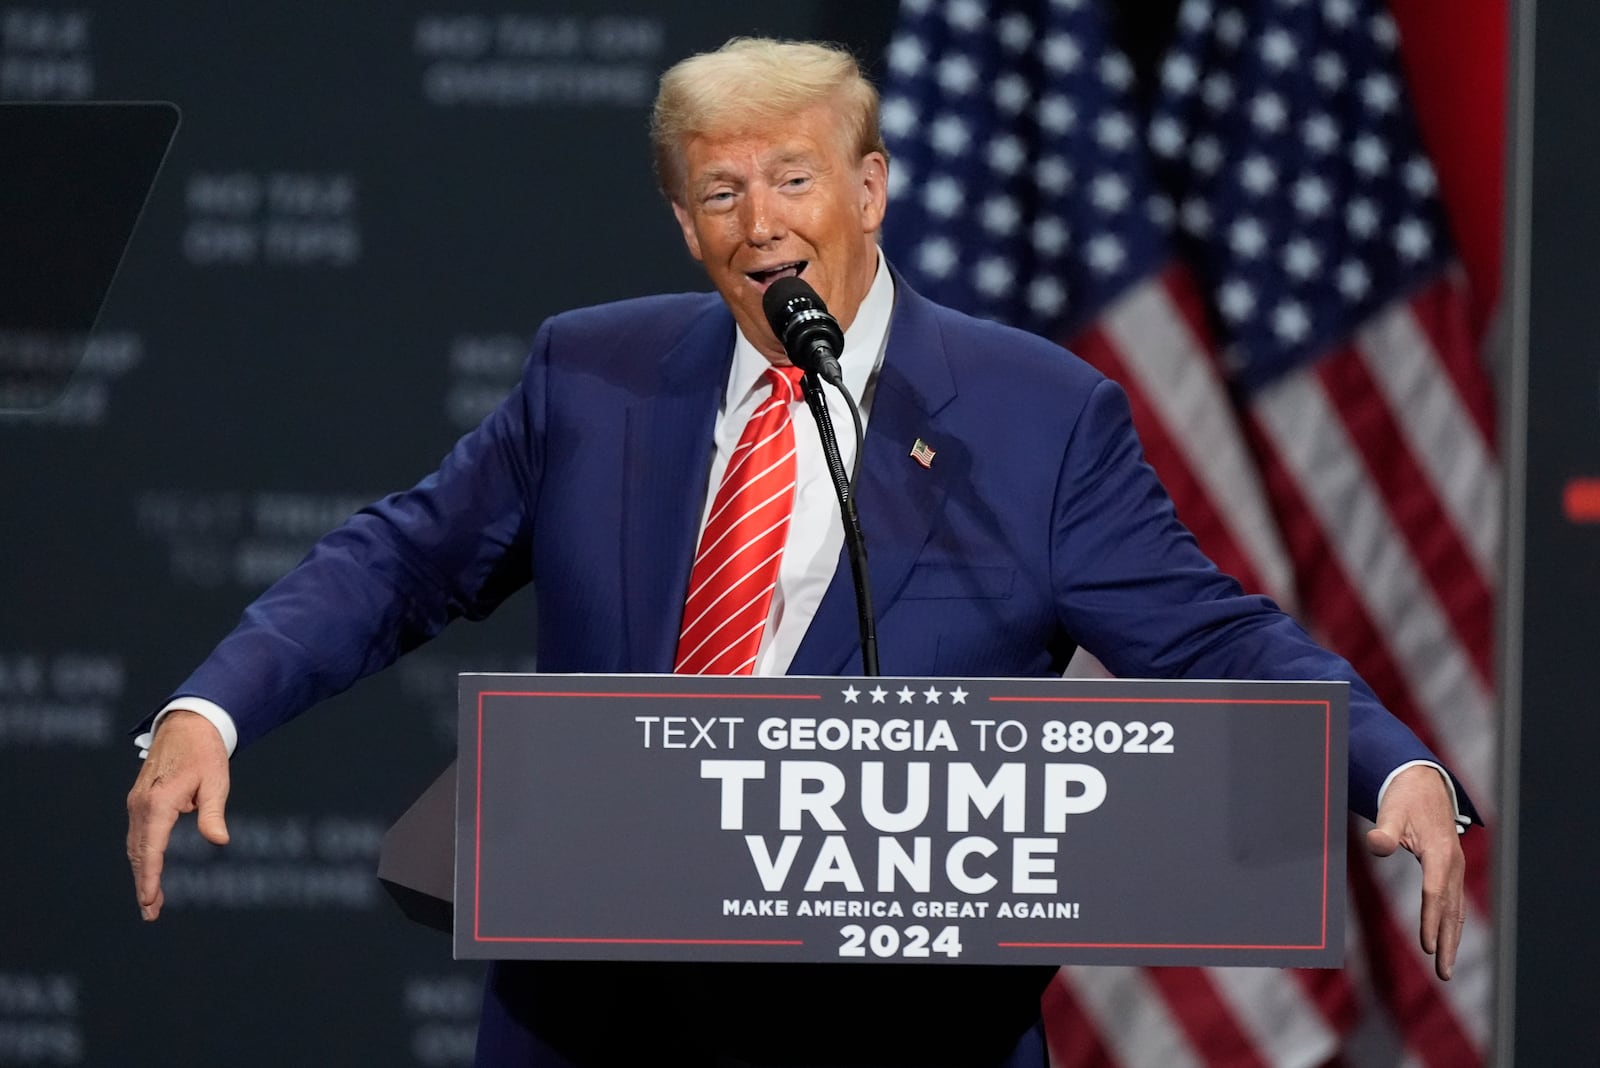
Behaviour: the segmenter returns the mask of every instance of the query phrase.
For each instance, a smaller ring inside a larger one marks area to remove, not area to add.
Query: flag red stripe
[[[1438,980],[1425,968],[1410,944],[1416,937],[1397,926],[1387,906],[1383,892],[1363,862],[1350,865],[1350,889],[1364,933],[1372,983],[1404,1032],[1409,1049],[1425,1064],[1439,1068],[1472,1068],[1483,1065],[1485,1060],[1438,989]],[[1357,856],[1365,847],[1354,834],[1349,848]]]
[[[1104,373],[1124,384],[1129,395],[1134,421],[1149,460],[1173,498],[1181,520],[1188,526],[1207,555],[1253,592],[1265,592],[1249,556],[1232,537],[1214,502],[1190,467],[1188,454],[1167,433],[1166,426],[1121,360],[1117,346],[1099,329],[1090,329],[1068,346]],[[1308,1010],[1317,1012],[1339,1036],[1349,1033],[1359,1012],[1356,990],[1343,971],[1299,970],[1292,973],[1303,992]],[[1172,306],[1178,311],[1192,335],[1202,341],[1204,354],[1214,359],[1202,297],[1189,272],[1175,267],[1163,272],[1162,281]],[[1205,1033],[1205,1023],[1187,1019],[1182,997],[1168,996],[1169,1004],[1203,1051],[1218,1048]],[[1199,970],[1184,981],[1203,994],[1201,1001],[1224,999]],[[1169,988],[1178,984],[1177,969],[1164,969]],[[1238,1040],[1243,1032],[1235,1026],[1218,1038]]]
[[[1464,281],[1457,272],[1451,272],[1411,296],[1409,304],[1415,322],[1429,340],[1432,349],[1456,390],[1464,408],[1471,417],[1492,454],[1496,440],[1496,404],[1491,381],[1471,335],[1465,312]]]
[[[1501,278],[1501,230],[1504,202],[1505,125],[1511,19],[1508,0],[1486,0],[1450,5],[1447,19],[1437,0],[1389,0],[1389,6],[1400,29],[1400,52],[1409,85],[1412,108],[1430,157],[1438,172],[1441,197],[1449,215],[1450,229],[1471,280],[1471,315],[1475,338],[1481,338],[1498,301]]]
[[[1382,496],[1396,528],[1403,534],[1422,573],[1426,577],[1449,622],[1486,687],[1492,686],[1492,592],[1433,488],[1427,474],[1417,462],[1382,393],[1353,348],[1346,347],[1320,361],[1316,369],[1349,433],[1350,442],[1364,458],[1367,474]]]
[[[1116,1068],[1117,1063],[1100,1038],[1095,1021],[1085,1011],[1071,989],[1065,973],[1058,972],[1041,997],[1041,1010],[1051,1068]]]
[[[1305,993],[1307,999],[1315,1005],[1323,1017],[1339,1035],[1344,1036],[1354,1027],[1359,1013],[1359,1001],[1356,990],[1349,976],[1343,971],[1316,969],[1294,969],[1289,973]]]
[[[1302,583],[1302,605],[1331,648],[1345,656],[1390,709],[1430,748],[1449,764],[1448,748],[1434,733],[1427,718],[1421,715],[1409,684],[1389,651],[1383,634],[1366,613],[1352,583],[1300,491],[1263,432],[1252,420],[1251,434],[1261,458],[1267,492],[1279,513],[1289,552]],[[1462,843],[1467,859],[1466,885],[1470,897],[1486,916],[1490,899],[1487,835],[1480,830],[1465,836]]]
[[[1210,1068],[1269,1068],[1256,1049],[1250,1036],[1239,1024],[1232,1011],[1202,970],[1185,968],[1153,968],[1145,970],[1149,980],[1167,1002],[1171,1014],[1191,1040],[1195,1049],[1203,1052],[1203,1059]]]
[[[1179,520],[1193,533],[1200,547],[1222,571],[1235,577],[1250,592],[1267,592],[1251,558],[1243,551],[1223,521],[1204,486],[1196,478],[1184,452],[1167,432],[1165,425],[1122,362],[1115,347],[1099,328],[1084,331],[1072,344],[1073,351],[1125,388],[1129,400],[1132,418],[1147,459],[1173,501]]]

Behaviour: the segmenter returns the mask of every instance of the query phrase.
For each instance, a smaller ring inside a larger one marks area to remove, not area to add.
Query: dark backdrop
[[[182,107],[183,124],[101,320],[97,341],[65,399],[43,416],[0,416],[0,794],[12,818],[0,866],[0,1064],[462,1064],[470,1059],[478,1005],[478,968],[452,964],[447,937],[406,923],[372,877],[380,833],[452,756],[454,674],[461,669],[531,669],[532,611],[524,598],[481,626],[465,626],[258,745],[235,763],[228,850],[213,850],[186,824],[169,853],[166,912],[157,926],[139,924],[125,864],[123,798],[138,767],[125,729],[164,700],[253,597],[356,506],[419,478],[512,382],[540,319],[565,307],[703,284],[651,182],[644,123],[656,76],[669,62],[738,33],[837,37],[876,57],[893,27],[892,4],[794,2],[761,9],[728,0],[433,4],[412,0],[222,4],[200,0],[0,3],[0,100],[166,99]]]
[[[378,835],[451,757],[455,671],[531,668],[531,605],[516,599],[486,624],[463,627],[256,746],[234,765],[233,845],[219,853],[184,827],[169,854],[167,911],[157,926],[139,924],[123,860],[123,798],[137,768],[124,729],[162,701],[259,591],[351,509],[426,472],[512,381],[539,320],[563,307],[703,284],[651,182],[643,126],[655,75],[676,58],[746,32],[844,40],[874,66],[895,21],[892,0],[797,0],[760,9],[730,0],[607,0],[450,5],[394,0],[221,5],[200,0],[0,1],[0,100],[168,99],[182,107],[185,121],[103,316],[96,343],[66,399],[43,417],[0,416],[0,799],[11,819],[0,870],[0,1064],[467,1064],[477,1017],[478,969],[451,963],[447,938],[406,923],[372,879]],[[1539,609],[1555,635],[1527,670],[1550,682],[1539,703],[1582,701],[1593,688],[1582,636],[1593,637],[1593,574],[1574,575],[1553,553],[1528,577],[1575,599]],[[1548,414],[1569,432],[1533,455],[1535,465],[1597,475],[1591,361],[1535,381],[1575,406]],[[1574,153],[1549,155],[1539,223],[1565,248],[1591,194],[1563,176],[1582,171],[1585,112],[1576,108],[1550,128]],[[1114,3],[1120,41],[1146,76],[1164,46],[1177,0]],[[1570,325],[1540,343],[1570,353],[1586,345],[1584,272],[1568,263],[1547,278]],[[1592,528],[1555,527],[1553,482],[1530,489],[1566,559],[1593,560]],[[1583,101],[1582,26],[1544,38],[1569,73],[1551,92]],[[1562,881],[1524,884],[1527,916],[1562,914]],[[1557,829],[1572,800],[1546,788],[1527,809]],[[1521,961],[1536,991],[1560,944],[1553,937]],[[1559,764],[1567,721],[1531,742]]]

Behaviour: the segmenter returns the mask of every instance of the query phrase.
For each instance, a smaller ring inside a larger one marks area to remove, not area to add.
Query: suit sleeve
[[[1413,733],[1383,707],[1369,687],[1346,661],[1320,647],[1267,597],[1245,594],[1235,580],[1217,570],[1178,520],[1169,498],[1142,456],[1123,391],[1114,382],[1102,381],[1092,390],[1066,450],[1056,489],[1051,569],[1061,624],[1116,675],[1131,677],[1348,681],[1350,685],[1350,808],[1373,819],[1380,789],[1391,771],[1412,760],[1438,761]],[[1475,815],[1457,783],[1463,813]]]
[[[237,724],[241,747],[326,697],[337,694],[430,638],[455,618],[481,619],[530,578],[529,544],[533,512],[537,505],[543,445],[545,378],[552,328],[547,322],[539,333],[518,387],[475,429],[460,439],[436,471],[411,488],[369,505],[319,541],[301,563],[250,604],[238,625],[172,696],[206,698],[225,709]]]

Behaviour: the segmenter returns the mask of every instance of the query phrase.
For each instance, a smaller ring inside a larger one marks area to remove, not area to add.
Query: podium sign
[[[1340,683],[880,678],[462,675],[453,945],[458,958],[1189,965],[1339,966],[1343,958],[1347,687]]]

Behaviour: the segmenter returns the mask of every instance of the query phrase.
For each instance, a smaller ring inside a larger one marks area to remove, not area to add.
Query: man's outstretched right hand
[[[142,917],[149,922],[157,919],[164,901],[160,883],[166,848],[179,814],[198,811],[198,831],[209,843],[224,845],[230,840],[223,815],[230,784],[227,750],[216,727],[196,713],[176,709],[162,718],[127,802],[129,821],[127,851]]]

